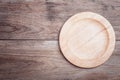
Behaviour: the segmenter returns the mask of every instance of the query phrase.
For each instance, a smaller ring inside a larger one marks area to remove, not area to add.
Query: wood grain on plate
[[[4,39],[0,41],[0,80],[81,80],[119,80],[120,78],[120,41],[119,43],[120,37],[120,5],[120,1],[118,0],[68,0],[16,0],[0,0],[0,39]],[[104,16],[110,21],[113,26],[115,30],[117,43],[116,42],[116,47],[114,52],[110,59],[104,64],[102,66],[92,69],[82,69],[74,66],[65,60],[60,51],[59,52],[58,41],[57,43],[59,32],[60,30],[65,21],[71,16],[82,11],[90,11],[98,13]]]
[[[73,16],[66,21],[62,28],[60,32],[59,40],[60,46],[60,48],[67,60],[69,61],[73,64],[80,67],[87,68],[92,68],[98,66],[102,64],[111,56],[114,49],[115,43],[115,34],[112,25],[110,24],[108,20],[107,20],[102,16],[98,14],[91,12],[82,12]]]

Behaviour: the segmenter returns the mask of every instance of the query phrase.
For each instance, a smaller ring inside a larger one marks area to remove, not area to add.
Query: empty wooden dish
[[[79,13],[73,16],[69,19],[66,21],[61,30],[59,38],[59,42],[61,50],[66,59],[72,63],[73,64],[80,67],[86,68],[90,68],[98,66],[104,63],[111,55],[114,49],[115,43],[115,34],[113,29],[110,23],[103,17],[102,16],[92,12],[81,12],[83,13]]]

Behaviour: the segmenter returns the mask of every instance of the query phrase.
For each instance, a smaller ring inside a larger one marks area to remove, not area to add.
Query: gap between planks
[[[2,40],[9,41],[59,41],[59,39],[0,39],[0,41],[4,41]],[[120,41],[120,39],[116,39],[116,41]]]

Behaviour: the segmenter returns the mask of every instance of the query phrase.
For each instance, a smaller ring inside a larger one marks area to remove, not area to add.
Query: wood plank
[[[84,69],[74,66],[67,61],[66,60],[63,56],[59,50],[58,43],[57,41],[42,41],[38,40],[34,41],[30,40],[0,40],[0,80],[119,80],[120,78],[120,41],[117,41],[115,50],[113,54],[107,62],[100,66],[92,69]]]
[[[119,6],[120,2],[119,0],[109,0],[111,1],[103,0],[68,0],[70,1],[64,0],[0,0],[0,39],[58,39],[58,34],[60,30],[60,29],[66,20],[71,16],[79,12],[86,11],[90,11],[98,13],[106,17],[111,23],[115,29],[117,38],[117,40],[120,40],[120,35],[119,37],[120,31],[119,33],[120,27],[120,5]]]

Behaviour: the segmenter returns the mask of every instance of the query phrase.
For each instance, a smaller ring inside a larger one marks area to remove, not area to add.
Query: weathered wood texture
[[[120,0],[0,0],[0,40],[0,53],[0,80],[120,80],[120,40],[120,35],[119,37],[120,31]],[[90,69],[84,69],[74,66],[67,61],[65,59],[61,53],[59,48],[58,45],[58,37],[60,29],[66,20],[72,15],[83,11],[92,11],[100,14],[104,16],[110,21],[113,26],[115,30],[116,35],[116,39],[117,41],[115,50],[113,54],[107,62],[100,66],[96,68]]]
[[[98,13],[104,16],[110,21],[114,28],[115,29],[117,38],[115,39],[119,40],[120,38],[119,34],[120,34],[119,30],[120,30],[120,8],[120,0],[80,0],[40,0],[0,0],[0,39],[58,39],[58,34],[60,29],[65,21],[71,16],[77,13],[84,11],[90,11]]]
[[[113,54],[109,60],[107,62],[100,66],[96,68],[90,69],[84,69],[74,66],[67,61],[65,59],[59,50],[58,43],[57,41],[15,41],[17,40],[11,41],[7,41],[7,40],[5,41],[0,41],[0,80],[119,80],[120,78],[120,41],[117,41],[115,50]]]

